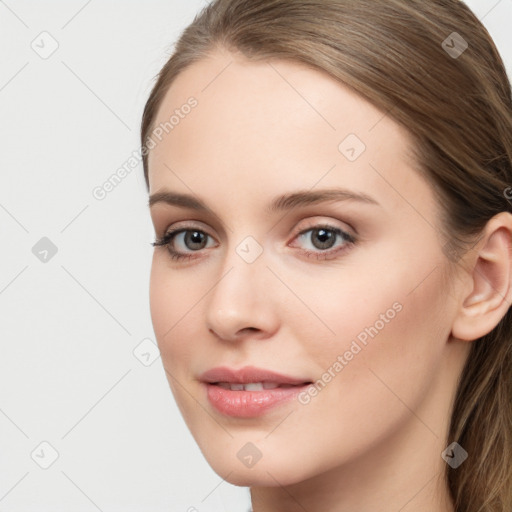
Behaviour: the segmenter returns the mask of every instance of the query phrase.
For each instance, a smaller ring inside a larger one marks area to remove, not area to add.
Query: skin
[[[167,92],[154,124],[163,122],[192,95],[199,103],[149,154],[150,195],[167,190],[195,195],[210,208],[205,213],[160,202],[150,207],[156,238],[177,227],[202,230],[207,235],[205,248],[185,244],[183,235],[175,237],[174,250],[194,256],[188,261],[173,261],[166,247],[155,247],[151,273],[150,298],[152,321],[168,381],[186,423],[211,467],[231,484],[250,487],[254,512],[286,511],[361,512],[379,511],[424,512],[453,512],[444,476],[446,465],[440,454],[451,441],[447,435],[456,385],[471,345],[467,342],[492,330],[510,305],[510,215],[501,215],[491,221],[481,240],[454,270],[449,266],[438,227],[439,206],[428,183],[415,170],[409,153],[411,141],[406,130],[365,100],[321,72],[291,61],[249,62],[244,57],[219,49],[180,74]],[[372,326],[397,302],[401,308],[306,406],[294,400],[254,419],[227,418],[209,404],[198,376],[213,366],[258,366],[313,382],[320,378],[366,327]],[[351,201],[332,201],[269,214],[264,208],[276,196],[298,190],[314,190],[337,187],[370,194],[380,205]],[[299,232],[325,224],[352,234],[358,239],[352,246],[339,237],[328,249],[321,249],[314,230],[298,238]],[[348,134],[356,134],[367,149],[352,163],[337,148]],[[253,263],[246,263],[235,250],[248,235],[256,239],[263,252]],[[249,469],[236,455],[248,441],[256,445],[263,457]],[[318,255],[344,247],[343,251],[323,260]],[[308,258],[300,249],[316,252]]]

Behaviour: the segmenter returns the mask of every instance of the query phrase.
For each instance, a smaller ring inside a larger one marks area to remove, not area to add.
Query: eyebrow
[[[267,213],[275,213],[313,204],[330,201],[357,201],[363,203],[374,205],[381,206],[373,197],[361,192],[356,192],[340,188],[333,189],[324,189],[315,191],[301,190],[281,195],[272,200],[266,209]],[[158,203],[163,203],[174,206],[183,207],[203,212],[211,211],[202,201],[191,195],[178,193],[169,191],[161,191],[150,196],[148,204],[150,207]]]

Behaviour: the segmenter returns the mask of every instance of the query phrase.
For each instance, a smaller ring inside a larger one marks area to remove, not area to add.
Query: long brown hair
[[[216,0],[205,8],[183,32],[170,58],[160,72],[144,109],[141,130],[142,148],[147,148],[158,110],[170,85],[180,72],[220,47],[242,54],[251,60],[286,59],[300,62],[327,73],[355,91],[405,127],[413,137],[417,168],[429,181],[441,206],[440,229],[444,238],[447,260],[454,265],[474,241],[491,217],[503,211],[512,211],[506,191],[512,182],[512,97],[510,83],[502,60],[488,32],[463,1],[454,0]],[[512,314],[510,308],[496,328],[484,337],[474,341],[458,385],[447,442],[457,441],[468,453],[468,458],[457,470],[447,466],[446,476],[456,512],[512,512]],[[143,154],[144,175],[149,188],[147,149]]]

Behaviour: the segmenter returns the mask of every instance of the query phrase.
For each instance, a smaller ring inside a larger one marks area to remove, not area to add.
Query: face
[[[168,245],[156,246],[152,263],[150,297],[152,321],[168,381],[186,423],[213,470],[236,485],[284,485],[299,482],[331,470],[354,467],[388,448],[403,432],[426,447],[436,442],[433,431],[441,438],[448,412],[438,406],[449,401],[447,380],[454,384],[457,372],[446,371],[450,357],[450,322],[455,312],[453,299],[446,293],[445,260],[437,226],[438,206],[428,183],[415,171],[409,156],[411,142],[405,130],[358,95],[322,73],[290,61],[254,62],[219,50],[181,73],[170,88],[155,120],[155,128],[167,122],[167,130],[159,131],[149,157],[150,209],[157,239]],[[232,374],[203,374],[217,367],[232,369]],[[257,384],[240,390],[244,382]],[[254,368],[278,374],[257,373]],[[194,203],[175,194],[190,196]],[[169,118],[176,115],[170,130]]]

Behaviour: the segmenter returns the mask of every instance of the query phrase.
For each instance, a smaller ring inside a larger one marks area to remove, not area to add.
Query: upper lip
[[[295,378],[264,369],[251,366],[246,366],[239,369],[234,369],[227,367],[215,367],[201,374],[200,380],[209,383],[217,383],[221,382],[232,383],[240,383],[245,384],[250,383],[267,382],[296,385],[300,384],[311,383],[307,379]]]

